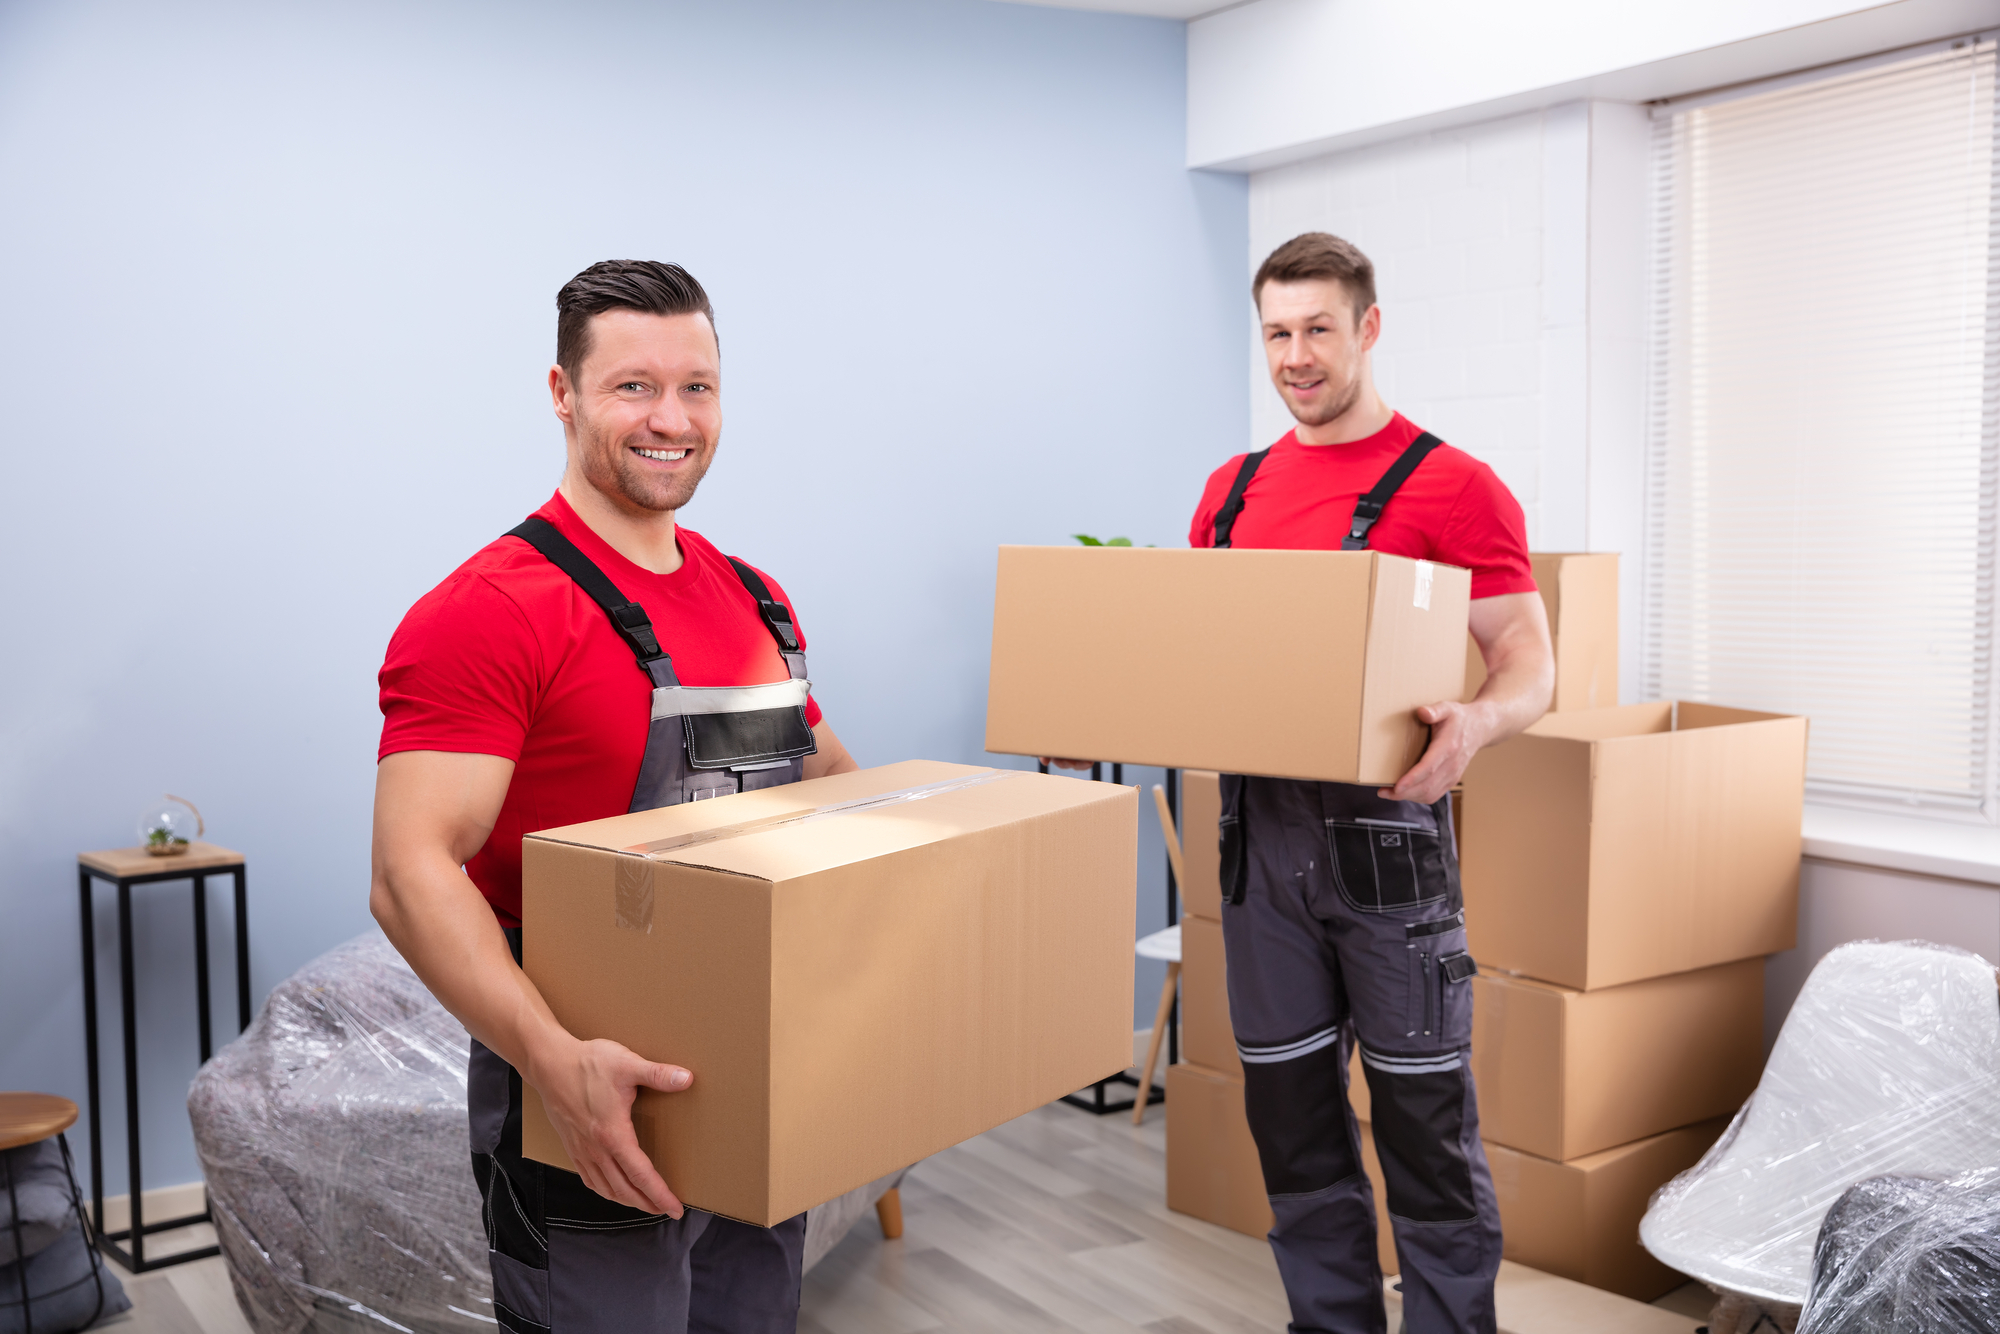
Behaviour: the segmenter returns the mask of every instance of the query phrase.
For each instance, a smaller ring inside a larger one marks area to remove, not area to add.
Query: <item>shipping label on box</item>
[[[1501,1214],[1506,1259],[1643,1302],[1654,1301],[1686,1280],[1651,1256],[1639,1241],[1639,1226],[1653,1192],[1697,1162],[1728,1125],[1728,1118],[1719,1118],[1562,1163],[1520,1152],[1489,1141],[1486,1150]]]
[[[1483,970],[1474,980],[1473,1062],[1482,1133],[1486,1139],[1548,1159],[1570,1160],[1737,1110],[1755,1089],[1762,1072],[1764,960],[1755,959],[1593,991],[1579,991]]]
[[[1695,703],[1658,703],[1549,715],[1522,734],[1476,755],[1465,776],[1462,872],[1471,952],[1484,965],[1585,991],[1775,953],[1794,945],[1807,737],[1806,719]]]
[[[1556,677],[1551,712],[1615,706],[1619,703],[1619,594],[1618,555],[1614,553],[1533,553],[1530,558],[1533,576],[1545,606],[1555,657]],[[1463,699],[1472,700],[1487,677],[1483,657],[1475,641],[1467,640],[1467,685]]]
[[[773,1224],[1124,1068],[1131,1058],[1137,791],[1028,773],[917,761],[541,832],[524,839],[523,966],[570,1033],[619,1041],[648,1059],[687,1066],[695,1079],[684,1093],[641,1092],[633,1111],[642,1147],[686,1204],[758,1225]],[[528,1157],[571,1169],[538,1097],[524,1088],[523,1150]]]
[[[1414,709],[1463,696],[1468,571],[1376,552],[1008,547],[999,552],[986,740],[987,751],[1377,785],[1394,783],[1419,758],[1429,738]]]

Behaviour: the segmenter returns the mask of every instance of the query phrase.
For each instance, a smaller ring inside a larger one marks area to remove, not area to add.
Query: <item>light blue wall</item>
[[[1178,545],[1202,479],[1241,440],[1247,222],[1243,181],[1184,171],[1184,36],[1180,24],[961,0],[735,0],[731,3],[176,3],[69,0],[0,8],[0,372],[6,387],[0,718],[0,1086],[84,1094],[74,852],[131,842],[136,815],[165,789],[201,802],[214,839],[249,854],[256,994],[323,949],[363,929],[379,657],[403,610],[463,558],[547,498],[561,469],[561,440],[543,389],[556,287],[591,260],[642,255],[687,263],[716,299],[724,354],[725,447],[687,522],[781,577],[800,605],[826,715],[865,764],[917,756],[979,761],[995,544],[1059,542],[1078,529]],[[194,1065],[186,891],[152,891],[140,907],[148,1184],[197,1176],[180,1101]],[[1158,835],[1145,814],[1142,927],[1160,923]],[[1149,1023],[1159,973],[1141,973],[1134,1015]]]

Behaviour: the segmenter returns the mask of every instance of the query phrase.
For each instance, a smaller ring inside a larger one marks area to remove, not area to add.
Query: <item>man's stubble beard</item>
[[[692,431],[685,437],[668,443],[665,447],[689,449],[697,461],[695,468],[683,470],[666,479],[649,474],[622,441],[606,445],[592,424],[580,418],[577,424],[581,439],[585,478],[602,493],[624,500],[635,507],[655,512],[678,511],[691,501],[713,458],[700,434]]]
[[[1298,422],[1306,427],[1317,427],[1326,425],[1336,420],[1353,408],[1358,401],[1362,386],[1362,376],[1354,375],[1348,379],[1344,394],[1308,416],[1304,414],[1294,402],[1287,398],[1287,405]]]

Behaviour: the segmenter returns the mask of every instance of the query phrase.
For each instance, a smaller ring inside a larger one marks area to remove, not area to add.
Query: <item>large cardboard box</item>
[[[1727,1118],[1714,1119],[1560,1164],[1490,1142],[1485,1145],[1502,1216],[1504,1257],[1527,1266],[1641,1301],[1653,1301],[1683,1283],[1685,1277],[1654,1259],[1641,1245],[1637,1229],[1653,1192],[1698,1161],[1728,1125]]]
[[[1533,576],[1545,604],[1554,647],[1556,678],[1551,710],[1558,711],[1615,706],[1619,701],[1619,610],[1618,555],[1614,553],[1535,553],[1530,556]],[[1476,643],[1468,639],[1466,699],[1471,699],[1485,681],[1484,661]]]
[[[1475,978],[1472,1057],[1484,1138],[1547,1159],[1566,1161],[1735,1111],[1754,1090],[1762,1072],[1764,960],[1754,959],[1588,992],[1485,971]]]
[[[1188,916],[1182,920],[1182,966],[1181,983],[1183,1055],[1188,1062],[1240,1079],[1242,1070],[1231,1025],[1226,984],[1226,968],[1221,924],[1205,918]]]
[[[1183,913],[1219,922],[1221,911],[1219,832],[1221,801],[1219,786],[1220,775],[1212,771],[1188,770],[1181,774],[1179,819],[1186,884],[1180,887]]]
[[[1546,716],[1523,734],[1479,753],[1466,772],[1461,862],[1471,953],[1486,966],[1586,991],[1778,952],[1794,945],[1807,735],[1806,719],[1695,703],[1659,702]]]
[[[641,1145],[685,1204],[768,1226],[1124,1068],[1130,1062],[1136,862],[1136,790],[1026,773],[917,761],[540,832],[524,840],[524,966],[564,1026],[582,1038],[613,1038],[649,1058],[691,1068],[694,1085],[682,1093],[641,1092],[633,1111]],[[523,1152],[543,1162],[571,1166],[533,1090],[524,1090]]]
[[[1167,1071],[1167,1207],[1258,1238],[1266,1236],[1274,1221],[1263,1183],[1261,1168],[1245,1117],[1242,1080],[1189,1064],[1176,1064]],[[1386,1276],[1399,1272],[1385,1208],[1382,1176],[1370,1129],[1364,1122],[1360,1127],[1362,1165],[1374,1188],[1378,1219],[1378,1255]]]
[[[1462,569],[1375,552],[1008,547],[999,553],[986,737],[987,751],[1369,784],[1394,783],[1421,754],[1429,733],[1413,712],[1423,705],[1462,697],[1469,574]]]

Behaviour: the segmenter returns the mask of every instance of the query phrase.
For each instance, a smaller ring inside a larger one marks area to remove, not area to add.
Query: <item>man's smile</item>
[[[683,458],[688,453],[687,449],[671,449],[657,450],[638,447],[632,447],[634,452],[645,458],[661,461],[677,461]]]

